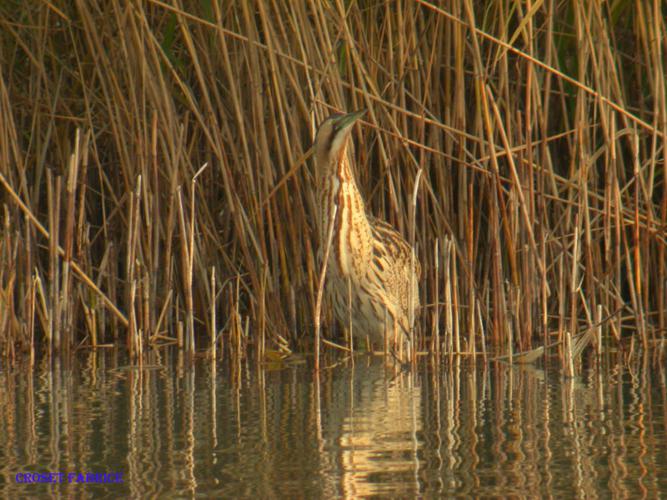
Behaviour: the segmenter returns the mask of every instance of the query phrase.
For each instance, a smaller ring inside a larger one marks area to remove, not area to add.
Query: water
[[[0,495],[5,498],[64,497],[170,497],[343,498],[381,496],[552,496],[560,498],[658,497],[667,490],[667,387],[664,367],[640,360],[585,371],[580,378],[562,379],[559,370],[478,363],[476,367],[462,362],[435,367],[424,361],[414,373],[397,373],[377,359],[364,357],[323,370],[318,379],[306,365],[260,370],[252,363],[238,370],[222,364],[214,370],[204,359],[188,365],[162,352],[143,370],[124,368],[117,352],[81,355],[68,366],[45,360],[33,370],[18,368],[0,371]],[[123,482],[78,484],[76,474],[106,473]],[[33,474],[62,473],[62,483],[27,483]]]

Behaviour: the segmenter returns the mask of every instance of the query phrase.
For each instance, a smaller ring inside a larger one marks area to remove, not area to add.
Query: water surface
[[[20,367],[0,370],[0,495],[5,498],[63,496],[87,497],[204,496],[275,498],[348,498],[364,496],[552,496],[564,498],[656,497],[667,491],[667,394],[664,368],[647,360],[589,368],[575,379],[563,379],[559,370],[480,363],[421,363],[415,373],[387,368],[381,358],[362,357],[324,369],[317,377],[309,366],[259,368],[254,362],[236,367],[201,360],[188,364],[168,353],[155,354],[144,369],[128,368],[116,352],[82,354],[66,366],[57,360],[44,360],[32,370]],[[120,482],[78,483],[87,473],[114,475]],[[50,473],[64,475],[61,483],[26,482]]]

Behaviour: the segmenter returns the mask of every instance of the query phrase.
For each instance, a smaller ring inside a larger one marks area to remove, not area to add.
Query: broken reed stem
[[[566,334],[570,336],[578,330],[577,325],[577,302],[579,283],[579,279],[578,275],[579,265],[579,212],[574,214],[574,231],[572,247],[572,260],[570,278],[570,320],[569,329],[566,330]],[[572,349],[571,342],[566,344],[566,348]],[[571,352],[566,356],[566,362],[571,356]]]
[[[128,218],[129,224],[129,228],[127,238],[127,253],[128,257],[126,265],[126,281],[130,286],[130,290],[128,304],[129,308],[128,317],[129,322],[128,337],[128,345],[131,357],[141,359],[143,350],[141,335],[141,329],[139,326],[136,315],[136,293],[137,289],[136,266],[136,254],[139,235],[142,175],[137,177],[135,190],[131,193]]]
[[[240,370],[242,355],[242,343],[243,331],[242,318],[239,310],[240,304],[240,276],[237,274],[236,281],[236,285],[234,295],[234,317],[235,321],[233,333],[235,348],[235,364],[240,377]]]
[[[461,324],[459,312],[459,287],[458,289],[459,278],[457,265],[457,261],[453,252],[454,248],[454,244],[451,239],[449,242],[449,251],[451,267],[451,273],[448,281],[451,283],[452,291],[451,297],[452,299],[451,304],[453,323],[452,337],[453,343],[450,347],[450,357],[455,353],[461,353],[461,343],[460,334],[462,326]],[[474,314],[469,314],[468,318],[470,327],[474,328]],[[470,298],[474,304],[474,293],[470,292],[473,296]]]
[[[409,220],[409,239],[411,252],[410,253],[410,275],[409,292],[408,296],[409,300],[409,312],[408,316],[409,322],[409,351],[407,354],[414,367],[416,360],[417,349],[414,332],[415,314],[413,293],[417,278],[415,275],[416,261],[415,236],[417,199],[421,177],[423,173],[423,169],[419,167],[413,188],[411,208]]]
[[[59,288],[60,282],[60,268],[58,264],[58,249],[60,212],[60,176],[56,176],[54,180],[50,168],[47,172],[47,183],[49,215],[49,223],[50,231],[53,236],[49,241],[49,292],[48,327],[49,348],[51,352],[60,350],[60,323],[61,297]]]
[[[181,261],[183,270],[185,303],[186,309],[186,323],[184,344],[185,350],[189,355],[193,355],[195,350],[194,308],[193,291],[193,272],[195,247],[194,244],[194,233],[196,221],[195,208],[196,184],[197,178],[207,167],[209,163],[204,163],[192,178],[190,185],[190,201],[189,220],[186,221],[181,188],[177,187],[177,195],[178,217],[181,233],[182,242],[181,249]]]
[[[434,242],[433,256],[434,276],[433,285],[434,283],[433,298],[434,308],[431,327],[431,353],[439,363],[440,355],[440,311],[441,305],[439,285],[440,284],[439,273],[439,240],[437,237]]]
[[[129,316],[130,326],[128,331],[129,341],[129,347],[130,357],[137,360],[140,365],[143,361],[143,348],[141,340],[140,329],[137,324],[136,314],[134,309],[135,307],[137,281],[133,279],[130,283],[130,292],[129,296],[130,312]]]
[[[486,364],[487,361],[487,348],[484,324],[482,320],[482,315],[480,306],[480,302],[475,302],[477,313],[479,328],[481,344],[482,352],[483,359]],[[474,363],[477,357],[475,355],[473,358]]]
[[[569,378],[575,377],[574,362],[573,350],[572,341],[572,335],[570,331],[566,331],[564,337],[564,350],[565,354],[564,361],[564,375]]]
[[[66,211],[66,219],[64,242],[63,274],[62,290],[63,296],[67,298],[63,307],[62,331],[66,338],[63,345],[67,351],[72,342],[73,328],[72,319],[73,311],[73,305],[71,283],[70,263],[72,259],[74,241],[76,188],[77,188],[81,141],[80,129],[77,129],[74,144],[74,151],[70,157],[69,166],[67,170],[67,176],[66,192],[67,196]]]
[[[30,282],[29,307],[28,310],[30,315],[28,319],[28,330],[30,338],[30,368],[33,368],[35,363],[35,322],[36,304],[36,300],[37,278],[35,276]]]
[[[216,348],[216,307],[217,299],[215,266],[211,267],[210,278],[211,299],[210,308],[210,332],[209,332],[211,347],[210,346],[211,354],[211,360],[215,363],[217,355]]]
[[[444,350],[450,357],[450,362],[453,349],[453,320],[454,314],[452,296],[452,285],[453,269],[450,263],[451,255],[451,242],[449,238],[445,236],[443,252],[443,276],[445,324],[445,337],[443,343]]]
[[[602,305],[598,303],[596,310],[595,319],[596,327],[595,325],[596,335],[595,337],[596,343],[595,349],[596,353],[596,357],[599,363],[601,361],[602,351],[602,332],[603,334],[602,325],[603,322],[602,317]]]
[[[257,357],[258,365],[265,359],[266,345],[266,318],[267,314],[266,309],[266,298],[268,278],[269,273],[268,268],[264,267],[262,278],[262,288],[260,292],[260,314],[259,337]]]
[[[192,289],[192,275],[190,272],[190,253],[192,249],[189,244],[189,231],[185,218],[181,187],[177,188],[177,195],[178,217],[181,235],[181,263],[183,271],[184,287],[183,289],[185,301],[185,311],[186,317],[184,341],[182,345],[186,353],[190,354],[194,353],[190,350],[191,344],[190,336],[194,334],[194,319]],[[191,225],[194,222],[190,221]],[[181,346],[179,341],[179,347]]]

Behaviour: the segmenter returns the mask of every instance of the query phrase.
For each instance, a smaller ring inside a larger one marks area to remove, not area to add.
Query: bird
[[[319,247],[318,256],[321,263],[330,237],[325,286],[325,295],[331,303],[335,318],[345,327],[350,328],[354,339],[368,339],[373,347],[388,348],[401,363],[407,361],[410,351],[410,336],[420,304],[418,284],[421,268],[412,248],[401,234],[389,224],[369,213],[357,185],[349,149],[353,126],[366,111],[362,110],[346,114],[333,114],[323,121],[318,129],[313,143],[319,229]]]

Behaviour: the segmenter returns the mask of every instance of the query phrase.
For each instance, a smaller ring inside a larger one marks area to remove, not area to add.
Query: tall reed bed
[[[0,233],[0,343],[5,357],[40,347],[56,351],[124,344],[137,357],[151,346],[174,343],[191,352],[217,345],[217,358],[248,349],[311,349],[320,270],[316,257],[315,185],[307,153],[317,124],[333,111],[369,108],[355,135],[358,180],[370,210],[413,237],[423,267],[419,349],[442,353],[523,352],[558,340],[575,346],[583,333],[598,351],[624,344],[662,353],[667,308],[665,150],[667,127],[665,64],[665,6],[659,1],[557,1],[345,2],[186,2],[95,0],[68,2],[4,2],[0,8],[0,175],[3,224]],[[331,337],[331,320],[324,303],[323,334]]]

